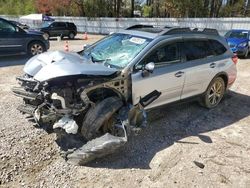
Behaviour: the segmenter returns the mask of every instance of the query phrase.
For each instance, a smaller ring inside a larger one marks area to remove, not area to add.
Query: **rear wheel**
[[[71,39],[74,39],[75,35],[73,32],[70,32],[68,36],[70,40]]]
[[[211,83],[209,85],[205,93],[205,94],[202,99],[202,105],[206,107],[207,108],[213,108],[217,106],[223,97],[225,92],[225,84],[224,80],[220,77],[216,77],[218,78],[213,79]]]
[[[29,55],[33,56],[43,53],[45,51],[45,47],[44,46],[41,42],[37,41],[30,43],[28,47],[28,51]]]
[[[117,121],[117,113],[119,109],[123,106],[123,103],[121,99],[117,97],[110,97],[105,99],[100,102],[95,106],[90,108],[88,112],[87,112],[83,121],[82,127],[81,130],[82,135],[87,139],[90,140],[97,137],[102,135],[108,132],[113,133],[114,128],[115,124]]]

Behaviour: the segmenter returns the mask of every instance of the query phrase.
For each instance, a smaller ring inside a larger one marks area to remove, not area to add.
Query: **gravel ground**
[[[105,158],[91,163],[87,166],[82,167],[69,165],[59,156],[59,146],[55,142],[55,133],[48,134],[43,130],[37,128],[15,109],[21,100],[11,94],[10,88],[16,84],[15,76],[22,74],[23,65],[27,59],[26,57],[8,57],[0,59],[0,187],[103,187],[204,187],[250,187],[250,144],[249,140],[250,130],[250,59],[242,60],[238,63],[238,77],[236,82],[220,105],[216,109],[208,110],[201,107],[195,102],[163,107],[149,112],[149,125],[137,135],[133,136],[125,147],[116,153]],[[84,41],[80,40],[82,36],[79,36],[79,40],[69,41],[70,50],[75,51],[80,50],[83,44],[93,42],[103,36],[89,36],[90,40]],[[51,50],[63,49],[64,42],[51,41]]]

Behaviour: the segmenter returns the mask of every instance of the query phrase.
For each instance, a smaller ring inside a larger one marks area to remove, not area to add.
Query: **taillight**
[[[238,64],[238,58],[237,54],[234,54],[232,58],[232,60],[236,66],[237,62]]]

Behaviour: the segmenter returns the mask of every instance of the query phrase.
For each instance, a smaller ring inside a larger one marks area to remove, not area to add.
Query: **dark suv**
[[[45,33],[48,37],[52,37],[61,36],[61,38],[65,37],[66,36],[70,39],[74,39],[77,33],[77,28],[74,23],[68,22],[54,22],[49,25],[49,26],[41,28],[40,30]]]
[[[26,31],[22,29],[13,23],[2,18],[0,18],[0,56],[3,56],[17,54],[23,54],[36,55],[44,52],[48,50],[49,48],[49,43],[48,39],[42,32],[34,31]]]

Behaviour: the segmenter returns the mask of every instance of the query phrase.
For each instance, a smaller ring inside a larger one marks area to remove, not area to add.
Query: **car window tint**
[[[61,22],[59,22],[58,25],[58,27],[65,27],[65,23]]]
[[[216,55],[220,55],[226,52],[228,50],[223,46],[225,45],[223,45],[219,42],[215,40],[209,40],[210,44],[211,44],[212,48]]]
[[[179,48],[177,43],[172,43],[174,44],[169,44],[165,46],[163,46],[155,50],[154,51],[151,55],[150,54],[147,60],[147,63],[152,62],[154,62],[156,66],[157,65],[166,64],[180,62],[181,58],[180,57],[180,53]]]
[[[15,32],[15,27],[10,24],[9,23],[2,20],[0,20],[0,32]]]
[[[186,61],[190,61],[200,59],[202,59],[208,56],[213,55],[213,53],[210,49],[208,42],[204,41],[193,41],[189,40],[191,41],[185,41],[182,46],[183,51],[186,58]]]

